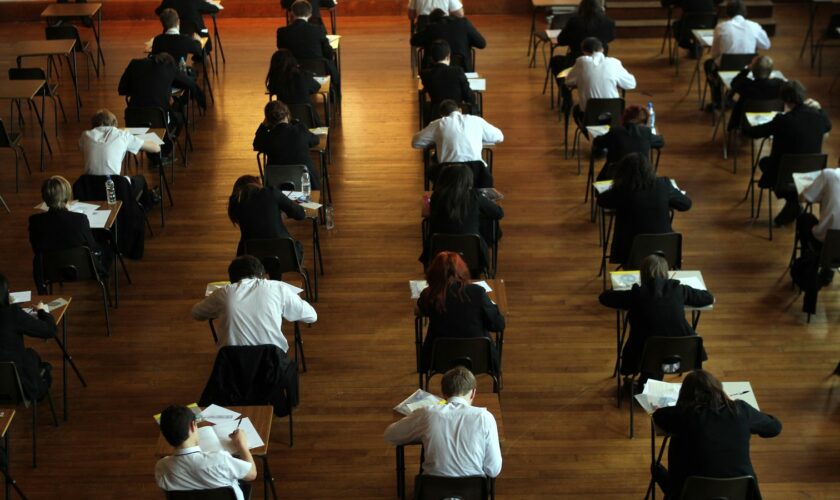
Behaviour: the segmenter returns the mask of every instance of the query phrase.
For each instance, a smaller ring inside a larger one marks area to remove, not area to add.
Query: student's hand
[[[229,436],[230,438],[239,449],[244,450],[248,449],[247,437],[245,433],[240,431],[240,429],[235,429]]]
[[[34,306],[34,309],[37,311],[46,311],[47,309],[46,305],[42,302],[40,302]]]
[[[760,56],[758,55],[754,56],[754,57],[749,65],[749,67],[751,70],[755,70],[755,69],[758,64],[758,63]]]
[[[806,100],[805,99],[804,104],[816,109],[820,109],[821,107],[819,102],[813,99],[810,98]]]

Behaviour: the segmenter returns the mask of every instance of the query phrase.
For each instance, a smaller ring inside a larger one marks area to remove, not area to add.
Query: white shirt
[[[596,52],[591,55],[584,55],[577,58],[573,67],[569,72],[566,78],[566,85],[578,88],[580,110],[585,111],[588,99],[595,98],[620,98],[619,88],[630,90],[636,87],[635,77],[626,70],[618,59],[604,56],[603,52]]]
[[[179,27],[174,27],[165,31],[164,34],[169,35],[180,35],[180,32]]]
[[[819,223],[812,230],[814,237],[820,241],[824,241],[828,231],[832,229],[840,229],[840,169],[834,168],[823,169],[811,185],[804,189],[802,197],[810,203],[820,203],[820,214]]]
[[[202,301],[193,307],[192,314],[195,320],[220,319],[219,346],[254,345],[274,344],[286,352],[289,346],[281,330],[282,319],[312,323],[317,320],[317,314],[313,307],[298,296],[290,285],[279,281],[263,279],[247,278],[216,290]]]
[[[501,472],[502,463],[497,426],[493,415],[484,408],[472,407],[464,397],[452,397],[446,405],[435,405],[417,410],[401,420],[390,425],[385,432],[384,440],[394,445],[422,442],[425,452],[425,460],[423,464],[423,473],[427,475],[450,477],[481,476],[496,477]]]
[[[238,480],[244,478],[250,471],[252,464],[234,457],[226,451],[212,452],[204,452],[197,446],[178,450],[171,456],[160,459],[155,466],[155,476],[158,487],[166,491],[197,490],[230,487],[234,490],[237,500],[244,500],[244,496],[238,484]]]
[[[126,131],[110,126],[101,126],[83,132],[79,140],[79,147],[83,154],[85,165],[85,173],[91,175],[120,175],[122,167],[122,162],[126,152],[137,154],[144,144],[142,140]]]
[[[457,162],[482,161],[481,153],[484,143],[494,144],[502,142],[504,138],[502,131],[487,122],[483,118],[473,115],[465,115],[455,110],[450,115],[433,121],[426,127],[415,134],[412,140],[412,147],[421,149],[435,143],[438,161],[442,163]]]
[[[457,11],[463,8],[462,3],[458,0],[409,0],[408,8],[415,10],[416,15],[429,15],[434,9],[440,9],[448,14],[452,12]]]
[[[711,57],[720,65],[721,54],[753,54],[759,49],[765,50],[769,49],[771,45],[766,32],[758,23],[748,20],[738,15],[728,20],[721,22],[715,27],[711,51]]]

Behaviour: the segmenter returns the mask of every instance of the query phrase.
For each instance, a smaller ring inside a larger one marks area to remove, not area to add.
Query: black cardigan
[[[41,359],[34,350],[25,347],[23,337],[24,335],[36,338],[46,339],[53,338],[56,334],[56,327],[54,317],[43,311],[39,311],[37,318],[32,316],[16,305],[0,306],[0,361],[10,361],[15,363],[25,392],[29,398],[40,399],[49,387],[40,375]]]
[[[232,212],[237,219],[241,235],[237,250],[237,255],[243,255],[245,242],[252,239],[263,239],[291,237],[282,220],[281,211],[297,221],[305,218],[305,209],[291,200],[277,187],[265,187],[253,195],[243,203],[239,203],[233,196],[229,201]]]

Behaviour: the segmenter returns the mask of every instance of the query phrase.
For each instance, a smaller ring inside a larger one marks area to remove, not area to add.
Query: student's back
[[[465,102],[470,103],[474,102],[474,98],[464,71],[462,68],[441,63],[437,63],[426,69],[421,72],[421,79],[424,89],[429,95],[431,102],[431,108],[436,115],[435,111],[443,100],[449,99],[453,100],[457,103]]]
[[[426,29],[413,35],[411,39],[411,45],[427,47],[436,40],[444,40],[449,44],[454,64],[460,59],[462,63],[462,68],[467,72],[474,72],[474,62],[472,58],[472,47],[482,49],[486,47],[486,42],[484,38],[467,18],[450,16],[444,18],[440,21],[428,25]],[[431,61],[427,52],[424,64],[429,65]]]
[[[333,51],[326,38],[326,31],[324,26],[312,24],[301,19],[297,19],[287,26],[278,28],[276,35],[276,45],[278,49],[285,48],[291,50],[297,60],[310,59],[331,58]]]

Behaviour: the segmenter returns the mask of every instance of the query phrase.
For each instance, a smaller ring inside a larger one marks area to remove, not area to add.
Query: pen
[[[750,392],[749,390],[746,390],[744,391],[732,394],[729,396],[737,396],[746,394]]]
[[[236,430],[238,430],[241,424],[243,417],[240,417],[238,420],[238,421],[237,425]]]

